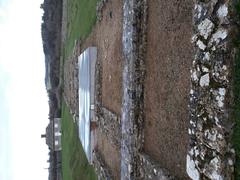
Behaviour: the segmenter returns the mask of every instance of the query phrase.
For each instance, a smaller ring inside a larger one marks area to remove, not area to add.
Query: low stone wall
[[[97,173],[98,179],[101,180],[112,180],[113,178],[113,177],[110,171],[109,172],[109,168],[106,165],[102,157],[99,152],[95,151],[94,153],[93,151],[93,165]]]
[[[97,59],[96,65],[95,68],[95,113],[97,122],[99,120],[100,120],[102,112],[101,108],[102,106],[102,67],[101,60]]]
[[[146,53],[146,35],[147,13],[147,0],[124,0],[123,14],[123,50],[124,60],[123,83],[123,93],[122,116],[122,130],[121,153],[121,179],[138,179],[141,177],[140,170],[140,157],[139,152],[141,152],[143,144],[143,107],[144,89],[143,84],[145,72],[144,67],[144,57]]]
[[[141,178],[145,180],[151,180],[149,179],[156,180],[172,180],[176,179],[176,178],[170,175],[168,171],[160,167],[160,165],[149,156],[146,154],[140,154],[141,164]]]
[[[78,95],[79,85],[79,77],[78,61],[78,57],[80,54],[80,41],[75,41],[73,52],[68,58],[64,64],[64,75],[63,88],[65,100],[69,107],[72,115],[74,115],[75,113],[76,117],[79,113],[79,99]]]
[[[192,41],[195,47],[195,54],[191,71],[191,81],[190,102],[190,123],[189,134],[191,138],[190,141],[190,149],[187,158],[187,174],[193,179],[232,179],[234,167],[234,151],[230,142],[232,131],[233,121],[232,123],[229,117],[230,113],[231,95],[231,76],[233,60],[233,49],[231,46],[231,28],[230,11],[231,1],[214,0],[206,1],[197,0],[194,9],[194,28],[195,34],[192,39]]]

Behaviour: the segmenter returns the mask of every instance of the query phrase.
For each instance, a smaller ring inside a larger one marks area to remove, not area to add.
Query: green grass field
[[[93,167],[88,163],[87,158],[84,151],[79,139],[76,125],[74,123],[68,108],[65,103],[63,103],[62,108],[62,170],[63,180],[96,180],[97,178]]]
[[[67,39],[65,45],[65,57],[68,57],[72,52],[74,45],[75,40],[80,39],[84,40],[90,33],[94,24],[95,24],[96,20],[96,5],[98,0],[68,0],[67,11],[67,32]]]
[[[96,22],[96,9],[97,1],[99,0],[68,0],[67,3],[67,35],[65,43],[63,44],[63,48],[61,53],[62,57],[60,61],[61,61],[60,77],[61,77],[61,85],[62,87],[64,77],[63,76],[63,72],[64,64],[66,60],[71,54],[73,51],[74,44],[76,39],[77,40],[81,39],[83,40],[87,38],[87,37],[91,32],[93,27]]]

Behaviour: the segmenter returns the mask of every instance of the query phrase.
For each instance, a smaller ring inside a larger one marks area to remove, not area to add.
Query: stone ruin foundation
[[[149,78],[148,71],[152,70],[149,64],[151,57],[150,52],[148,52],[151,38],[148,33],[153,15],[149,13],[148,8],[153,8],[152,2],[145,0],[123,0],[123,33],[122,37],[124,65],[123,76],[122,112],[120,116],[110,110],[102,104],[102,71],[101,64],[97,62],[96,69],[96,89],[95,93],[96,113],[98,128],[109,139],[109,143],[117,147],[121,153],[120,176],[116,179],[159,179],[163,180],[174,179],[206,179],[227,180],[234,179],[235,152],[231,143],[232,128],[234,123],[231,119],[232,87],[232,75],[234,59],[234,48],[231,43],[233,38],[232,1],[222,0],[194,1],[188,7],[187,11],[180,13],[173,11],[174,16],[179,15],[179,19],[172,18],[172,24],[161,25],[167,30],[159,29],[163,31],[155,36],[167,35],[171,30],[174,34],[182,30],[186,34],[178,34],[173,41],[173,51],[177,53],[172,55],[171,50],[166,50],[165,57],[159,57],[157,67],[166,62],[165,68],[168,68],[167,60],[171,61],[169,71],[161,71],[169,74],[158,74],[166,78],[168,82],[163,81],[164,87],[172,83],[171,89],[176,88],[173,92],[177,95],[183,95],[182,99],[173,99],[169,102],[156,104],[148,99],[151,94],[146,92],[152,89],[147,85],[155,84]],[[93,164],[100,179],[115,179],[100,150],[93,153]],[[158,156],[157,151],[147,147],[152,140],[149,135],[149,131],[163,131],[158,134],[164,136],[171,136],[166,138],[169,142],[158,142],[156,146],[162,154]],[[178,146],[177,141],[171,141],[175,134],[179,133],[182,140],[182,149],[178,153]],[[186,38],[180,42],[188,43],[185,50],[179,52],[176,47],[182,45],[177,43],[177,39]],[[168,111],[170,106],[180,113],[175,116],[162,115]],[[164,92],[156,94],[156,98],[167,96],[167,100],[173,96]],[[182,0],[171,2],[178,8],[187,1]],[[160,111],[164,113],[153,118],[148,113]],[[167,132],[157,127],[150,127],[156,122],[162,127],[168,128]],[[159,9],[164,15],[169,9]],[[177,61],[184,61],[184,65],[176,65]],[[175,105],[174,100],[185,101]],[[181,108],[186,110],[185,115],[181,114]],[[180,66],[187,74],[181,74]],[[169,150],[162,148],[168,143]],[[107,1],[104,1],[102,7],[107,6]],[[175,81],[180,74],[182,79]],[[160,124],[169,121],[170,125]],[[188,55],[184,56],[184,52],[188,50]],[[156,80],[161,80],[156,74]],[[180,127],[177,120],[182,122]],[[171,18],[165,19],[168,23]],[[155,48],[156,52],[162,49]],[[162,5],[169,2],[165,0]],[[170,75],[171,70],[175,75]],[[152,90],[157,91],[156,86]],[[182,22],[182,18],[187,18]],[[189,32],[185,32],[190,27]],[[185,83],[183,87],[181,81]],[[188,27],[180,27],[186,25]]]

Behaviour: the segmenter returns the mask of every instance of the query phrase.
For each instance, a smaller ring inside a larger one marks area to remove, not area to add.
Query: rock
[[[193,81],[197,82],[198,80],[198,78],[197,71],[194,71],[191,73],[191,77]]]
[[[226,4],[225,4],[221,6],[220,6],[218,10],[217,11],[217,15],[219,19],[221,24],[225,22],[227,22],[226,18],[228,14],[228,8]]]
[[[194,11],[195,11],[194,16],[195,21],[197,22],[203,18],[207,15],[207,10],[206,6],[205,6],[202,4],[195,4]]]
[[[214,25],[207,17],[205,20],[201,22],[198,26],[198,30],[200,34],[200,35],[204,37],[204,39],[207,39],[213,30],[214,26]]]
[[[205,50],[206,49],[206,45],[200,40],[198,40],[196,44],[201,50]]]
[[[196,17],[199,19],[200,19],[203,7],[201,5],[197,4],[195,4]]]
[[[219,88],[219,95],[221,96],[225,96],[226,91],[225,88]]]
[[[154,175],[157,175],[157,171],[154,167],[154,171],[153,169],[154,172]]]
[[[227,36],[227,34],[228,34],[226,29],[221,29],[221,28],[215,32],[212,36],[211,41],[210,39],[209,45],[210,47],[214,45],[217,46],[220,42],[220,41],[224,40]]]
[[[210,59],[210,53],[209,52],[205,52],[204,55],[203,60],[209,61]]]
[[[224,138],[223,139],[223,134],[215,128],[210,128],[212,129],[206,129],[204,132],[204,140],[201,140],[205,142],[204,144],[210,148],[214,150],[215,150],[221,154],[224,152],[222,151],[224,148],[226,144],[226,142]]]
[[[217,94],[216,99],[218,106],[218,107],[222,108],[224,105],[225,94],[226,92],[225,88],[219,88],[218,91],[218,96]]]
[[[231,167],[232,165],[233,167],[234,163],[232,159],[228,159],[228,163]]]
[[[213,180],[223,180],[223,178],[221,174],[221,162],[219,157],[218,156],[214,158],[205,166],[205,167],[203,171],[204,175]]]
[[[209,71],[209,69],[204,66],[203,65],[202,70],[203,72],[208,73]]]
[[[196,168],[195,165],[194,161],[193,161],[189,155],[187,155],[187,168],[186,166],[187,170],[187,173],[191,179],[196,180],[200,180],[200,174]]]
[[[198,37],[195,33],[195,35],[193,35],[191,41],[192,43],[197,42],[195,41],[199,38]]]
[[[210,81],[209,77],[209,73],[208,73],[204,75],[200,78],[200,86],[202,87],[209,86]]]
[[[220,7],[217,12],[218,17],[221,18],[226,17],[228,13],[228,6],[227,8],[226,4],[225,4],[221,6]]]
[[[194,90],[192,88],[190,91],[190,95],[193,95],[194,94]]]

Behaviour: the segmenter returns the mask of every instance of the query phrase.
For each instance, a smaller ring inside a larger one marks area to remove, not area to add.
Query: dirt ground
[[[99,152],[100,150],[102,157],[103,155],[106,164],[110,169],[114,178],[114,180],[120,180],[120,176],[121,168],[120,170],[121,159],[120,150],[115,147],[110,145],[107,137],[103,134],[101,134],[98,130],[97,132],[97,148]]]
[[[97,24],[95,30],[96,38],[96,44],[98,48],[98,59],[101,60],[102,66],[102,102],[103,106],[114,112],[119,115],[121,115],[122,93],[122,70],[123,66],[122,53],[122,8],[122,1],[110,0],[106,5],[106,6],[103,10],[103,18],[101,22]],[[99,150],[102,154],[115,179],[120,179],[120,149],[117,148],[111,145],[105,136],[105,135],[98,132],[97,139],[97,145]]]
[[[193,8],[193,4],[187,0],[157,0],[153,1],[149,1],[149,19],[148,24],[146,68],[145,93],[145,129],[144,134],[145,138],[144,151],[160,163],[161,166],[167,168],[170,172],[172,174],[182,179],[186,179],[186,158],[188,143],[188,135],[187,131],[189,119],[188,114],[188,103],[189,99],[188,95],[190,90],[190,70],[192,59],[192,49],[190,40],[192,33],[192,16],[191,11]]]

